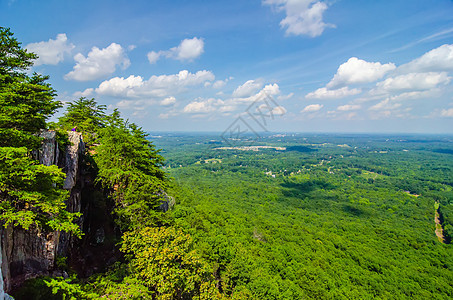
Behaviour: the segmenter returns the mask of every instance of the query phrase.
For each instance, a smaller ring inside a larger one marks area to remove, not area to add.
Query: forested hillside
[[[453,149],[453,137],[447,136],[318,135],[308,134],[269,135],[254,141],[254,145],[270,146],[285,150],[265,149],[255,151],[243,149],[252,148],[238,145],[234,150],[216,135],[161,134],[156,139],[157,144],[165,149],[168,170],[178,184],[175,188],[178,203],[172,213],[177,224],[192,235],[203,256],[211,263],[224,291],[228,294],[238,290],[248,291],[251,298],[264,299],[447,299],[452,296],[453,264],[449,229],[452,223],[446,217],[453,206],[453,158],[447,149]],[[443,239],[436,237],[435,210],[444,218],[439,226],[443,229]],[[243,139],[243,145],[251,142]]]

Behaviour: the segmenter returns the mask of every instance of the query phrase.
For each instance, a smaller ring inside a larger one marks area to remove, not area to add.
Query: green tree
[[[24,146],[30,149],[37,149],[40,145],[40,139],[36,134],[41,129],[46,128],[46,121],[62,104],[58,101],[54,100],[55,92],[47,82],[48,76],[43,76],[35,73],[31,76],[26,75],[26,71],[33,63],[37,56],[21,48],[21,44],[13,37],[13,33],[7,28],[0,27],[0,137],[0,146],[12,146],[19,147]]]
[[[147,134],[135,124],[129,124],[121,118],[117,110],[107,118],[106,126],[99,130],[98,145],[95,149],[94,159],[99,169],[98,180],[103,186],[112,190],[112,195],[117,205],[115,211],[118,217],[117,222],[125,229],[131,229],[137,226],[155,225],[160,213],[155,211],[161,202],[164,191],[167,185],[167,176],[161,168],[164,160],[151,142],[146,139]]]
[[[106,105],[98,105],[94,98],[90,99],[83,97],[81,97],[68,105],[65,113],[59,120],[58,125],[65,130],[69,130],[77,126],[77,131],[82,132],[85,142],[89,144],[95,141],[98,131],[105,126],[105,116]]]
[[[59,102],[54,100],[55,92],[46,81],[48,77],[35,74],[31,77],[26,74],[26,70],[30,67],[37,56],[22,49],[19,42],[13,37],[13,33],[7,28],[0,27],[0,193],[0,221],[4,226],[11,225],[28,229],[32,226],[37,226],[55,230],[63,230],[80,234],[77,225],[72,222],[79,215],[67,212],[65,203],[68,193],[62,189],[65,174],[55,166],[44,166],[32,158],[31,151],[40,148],[41,140],[38,136],[39,130],[47,128],[46,120],[61,106]]]
[[[131,276],[136,279],[152,291],[156,299],[219,299],[223,297],[216,289],[210,267],[198,254],[193,248],[193,243],[191,237],[180,230],[171,227],[165,228],[154,228],[146,227],[138,231],[126,233],[123,237],[124,241],[121,249],[129,260],[129,264]]]
[[[54,230],[62,230],[80,235],[79,227],[72,221],[80,215],[76,213],[69,213],[66,209],[65,201],[68,196],[68,192],[62,189],[64,181],[65,174],[60,171],[57,166],[44,166],[33,160],[28,157],[26,148],[0,147],[0,221],[6,226],[10,224],[14,226],[19,226],[25,229],[29,229],[33,225]]]

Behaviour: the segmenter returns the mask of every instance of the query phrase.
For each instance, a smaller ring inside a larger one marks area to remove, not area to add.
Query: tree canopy
[[[22,48],[9,29],[0,27],[0,137],[0,146],[12,146],[19,147],[24,146],[30,149],[37,149],[40,145],[40,140],[36,134],[41,129],[46,128],[46,120],[55,113],[57,109],[61,107],[61,103],[55,100],[55,90],[45,81],[50,77],[40,75],[35,73],[31,76],[27,76],[26,72],[33,63],[37,56]]]
[[[31,156],[32,150],[36,150],[42,145],[38,133],[47,127],[46,121],[61,106],[60,102],[55,100],[55,92],[46,81],[49,77],[35,74],[28,76],[26,72],[37,56],[21,48],[21,44],[14,37],[12,32],[7,28],[0,27],[0,194],[0,221],[4,226],[11,225],[28,229],[32,226],[46,227],[53,230],[63,230],[81,234],[73,221],[78,215],[67,211],[65,201],[68,195],[67,191],[62,189],[65,174],[55,166],[43,166]]]
[[[73,102],[69,103],[65,113],[61,118],[60,116],[58,123],[59,127],[66,130],[70,130],[75,127],[77,127],[77,131],[82,133],[84,137],[84,141],[89,144],[93,143],[97,135],[97,133],[101,128],[105,127],[105,121],[106,113],[105,115],[106,106],[97,104],[94,98],[89,99],[82,97]]]

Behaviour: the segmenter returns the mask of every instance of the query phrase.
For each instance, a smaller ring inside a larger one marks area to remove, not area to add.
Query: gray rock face
[[[0,228],[1,247],[3,262],[1,266],[1,270],[3,275],[4,289],[7,292],[23,283],[27,279],[43,275],[50,275],[54,268],[54,264],[57,253],[63,255],[65,250],[69,247],[72,237],[65,233],[55,232],[43,232],[37,229],[23,230],[19,228],[12,228],[11,226],[6,228]],[[84,150],[84,145],[81,134],[76,132],[68,132],[71,145],[65,149],[63,165],[63,170],[67,176],[64,184],[64,188],[70,191],[70,196],[67,202],[68,210],[72,212],[78,212],[81,208],[81,196],[80,187],[76,186],[80,179],[79,168],[79,162],[81,155]],[[53,131],[44,131],[40,134],[44,139],[42,148],[37,152],[37,158],[41,163],[48,166],[53,164],[58,166],[59,156],[61,155],[56,138],[56,133]]]
[[[81,133],[71,131],[67,133],[71,144],[67,147],[65,160],[64,171],[67,176],[65,180],[63,188],[67,190],[71,190],[75,185],[77,179],[80,154],[84,151],[84,144],[82,140],[82,136]]]
[[[27,279],[42,275],[49,274],[52,270],[54,266],[55,256],[59,238],[59,232],[44,233],[37,230],[33,229],[27,231],[9,226],[8,228],[2,230],[2,241],[3,259],[2,270],[4,281],[5,291],[9,291],[12,287],[17,286]]]
[[[58,163],[59,153],[58,144],[56,140],[56,131],[46,131],[42,130],[39,136],[43,138],[43,144],[41,148],[38,152],[38,159],[40,163],[46,166],[50,166],[50,165]]]

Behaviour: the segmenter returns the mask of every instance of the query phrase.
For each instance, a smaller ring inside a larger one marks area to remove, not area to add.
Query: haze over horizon
[[[453,133],[453,0],[413,1],[346,1],[278,0],[218,2],[190,1],[159,2],[155,1],[81,1],[59,1],[1,0],[0,5],[1,26],[10,28],[22,45],[40,56],[32,70],[50,76],[49,82],[57,91],[59,101],[70,102],[82,96],[96,99],[98,103],[107,105],[110,110],[118,108],[124,117],[150,131],[210,131],[223,132],[236,123],[239,117],[255,130],[268,130],[272,132]],[[273,115],[263,125],[255,113],[270,107]]]

